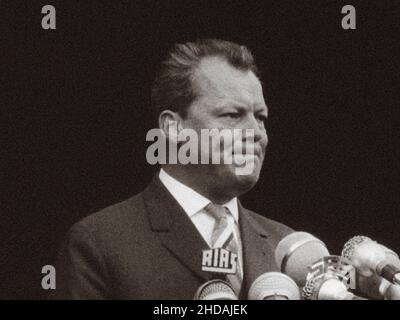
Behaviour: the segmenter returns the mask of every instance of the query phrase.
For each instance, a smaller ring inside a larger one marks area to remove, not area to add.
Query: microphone
[[[336,275],[332,274],[325,273],[324,275],[317,277],[310,277],[303,288],[302,297],[306,300],[357,300],[362,299],[349,292],[346,286]]]
[[[278,244],[275,251],[275,258],[277,266],[279,267],[281,271],[289,276],[296,282],[299,287],[303,287],[306,282],[306,278],[310,266],[316,261],[326,256],[329,256],[329,252],[325,245],[322,241],[310,234],[305,232],[294,232],[283,238]]]
[[[362,295],[375,300],[400,300],[400,286],[391,284],[391,283],[383,278],[376,275],[369,277],[365,277],[358,274],[357,277],[357,292],[361,293]]]
[[[215,279],[205,283],[201,286],[199,288],[196,292],[193,300],[238,300],[234,290],[228,282],[219,279]]]
[[[379,246],[385,251],[386,257],[387,258],[389,263],[392,264],[397,267],[400,268],[400,259],[398,255],[392,250],[383,245],[378,243]]]
[[[392,283],[400,285],[400,266],[396,262],[396,254],[392,251],[365,236],[356,236],[347,241],[342,250],[342,256],[350,261],[352,264],[362,276],[369,277],[375,275],[380,276]]]
[[[363,295],[372,299],[377,299],[396,300],[400,299],[400,294],[396,288],[399,285],[393,285],[388,281],[381,277],[375,274],[367,277],[362,275],[358,271],[357,276],[357,288],[356,286],[357,291]],[[380,244],[378,245],[386,252],[386,257],[390,263],[400,268],[400,260],[398,256],[395,252],[388,248]],[[396,286],[393,289],[392,286]]]
[[[299,289],[295,282],[288,276],[282,273],[278,272],[268,272],[259,276],[252,284],[249,290],[248,297],[249,300],[300,300],[300,296]]]
[[[349,265],[347,261],[339,256],[333,255],[331,256],[326,256],[316,261],[309,267],[309,271],[306,277],[306,283],[302,291],[302,297],[306,300],[366,300],[353,294],[348,290],[354,287],[355,283],[354,283],[356,274],[355,269],[352,265]]]
[[[386,291],[384,295],[385,300],[400,300],[400,286],[398,285],[394,285],[390,284],[390,285]]]

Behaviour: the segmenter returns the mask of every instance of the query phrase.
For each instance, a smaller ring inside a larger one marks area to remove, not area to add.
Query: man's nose
[[[258,142],[267,145],[268,141],[268,138],[266,130],[264,124],[261,124],[259,120],[257,120],[255,116],[250,116],[246,122],[244,129],[251,129],[254,133],[254,142]]]

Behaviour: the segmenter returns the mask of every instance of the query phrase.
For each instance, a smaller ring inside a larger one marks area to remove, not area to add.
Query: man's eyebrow
[[[248,104],[232,100],[224,100],[216,105],[218,109],[230,108],[234,108],[241,111],[248,111],[252,109],[252,106],[248,105]],[[268,114],[268,110],[267,106],[265,104],[261,105],[254,105],[254,113],[258,114],[262,114],[266,116],[267,118]]]
[[[234,108],[247,109],[249,108],[249,106],[243,103],[237,102],[239,101],[229,100],[225,100],[215,105],[219,108],[234,107]]]
[[[265,105],[258,107],[256,105],[255,109],[255,113],[258,114],[265,114],[263,115],[268,116],[268,107]]]

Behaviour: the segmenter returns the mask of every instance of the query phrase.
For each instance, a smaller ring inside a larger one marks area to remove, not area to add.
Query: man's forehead
[[[197,89],[200,90],[200,94],[209,96],[212,95],[222,98],[225,96],[232,98],[246,98],[246,96],[252,100],[262,98],[262,90],[261,83],[252,71],[246,71],[240,70],[232,66],[225,60],[219,57],[207,57],[202,59],[195,71],[195,75],[194,77]]]

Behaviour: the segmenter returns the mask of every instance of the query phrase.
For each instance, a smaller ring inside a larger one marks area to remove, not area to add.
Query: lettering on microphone
[[[213,249],[203,250],[202,257],[202,271],[218,273],[231,274],[235,274],[237,267],[237,254],[234,253],[224,248],[215,248]]]
[[[347,288],[352,289],[356,289],[356,277],[355,268],[345,259],[339,256],[331,255],[332,256],[327,256],[317,261],[311,266],[309,268],[309,272],[307,276],[307,280],[311,278],[318,279],[319,277],[323,277],[327,274],[333,274],[341,281],[345,284]]]

